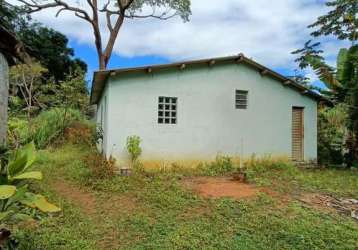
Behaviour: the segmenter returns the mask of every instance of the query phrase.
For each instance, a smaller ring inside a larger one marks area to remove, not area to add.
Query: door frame
[[[304,112],[305,108],[304,106],[292,106],[291,109],[291,157],[292,161],[300,162],[305,160],[305,137],[305,125],[304,127],[305,116]],[[298,110],[300,110],[301,114],[301,126],[300,126],[302,131],[301,132],[301,149],[300,156],[301,154],[301,159],[294,159],[293,148],[293,140],[294,140],[292,132],[293,132],[293,112],[295,109]]]

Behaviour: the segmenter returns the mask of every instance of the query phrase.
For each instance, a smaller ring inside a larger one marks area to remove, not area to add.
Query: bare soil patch
[[[249,184],[243,183],[236,181],[231,178],[227,177],[200,177],[196,178],[185,179],[183,182],[184,187],[191,189],[200,194],[201,196],[209,198],[217,198],[228,197],[236,199],[240,199],[249,198],[257,196],[261,192],[265,192],[265,191],[254,186]]]
[[[103,224],[104,218],[116,219],[124,213],[133,213],[137,206],[136,200],[132,197],[126,196],[121,196],[113,194],[105,194],[97,197],[89,191],[84,190],[73,184],[62,180],[52,183],[52,188],[62,197],[81,209],[85,214],[98,223],[96,223],[101,229],[102,233],[102,237],[98,244],[98,249],[117,249],[120,244],[118,240],[118,232],[114,225]]]
[[[94,215],[96,212],[96,197],[91,193],[84,190],[79,189],[78,187],[65,181],[61,180],[62,181],[55,181],[52,185],[52,186],[56,192],[57,193],[61,196],[77,206],[81,208],[82,211],[88,215]]]

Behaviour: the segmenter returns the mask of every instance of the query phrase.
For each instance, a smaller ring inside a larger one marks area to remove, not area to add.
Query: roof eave
[[[156,70],[171,68],[176,68],[181,69],[187,65],[192,65],[207,64],[209,67],[217,63],[229,62],[238,63],[244,63],[260,71],[260,74],[270,76],[274,78],[279,81],[286,86],[294,88],[303,94],[308,96],[318,101],[324,101],[329,102],[329,100],[296,82],[295,81],[280,74],[246,57],[242,53],[237,56],[232,56],[199,60],[187,61],[174,63],[130,68],[107,70],[96,71],[94,74],[90,102],[92,104],[97,104],[104,88],[107,80],[110,75],[118,75],[122,73],[145,72]]]

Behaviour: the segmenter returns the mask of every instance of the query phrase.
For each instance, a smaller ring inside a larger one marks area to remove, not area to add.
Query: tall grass
[[[29,121],[24,119],[18,118],[10,118],[9,123],[9,132],[8,130],[10,145],[15,146],[15,147],[29,142],[33,140],[38,148],[44,148],[63,134],[65,128],[71,124],[77,121],[84,121],[85,117],[77,110],[72,109],[54,108],[41,113],[36,117]]]

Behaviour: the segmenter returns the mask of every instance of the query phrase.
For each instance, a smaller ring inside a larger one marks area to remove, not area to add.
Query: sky
[[[146,19],[126,20],[117,39],[112,57],[108,68],[121,68],[179,61],[191,59],[207,58],[234,55],[241,53],[284,75],[290,76],[294,75],[298,64],[294,62],[295,56],[290,52],[302,47],[310,37],[310,31],[307,26],[315,21],[317,17],[329,11],[322,0],[222,0],[218,1],[206,0],[191,0],[191,6],[192,14],[189,22],[183,22],[178,16],[166,21],[148,18]],[[70,12],[62,12],[59,17],[55,17],[56,10],[44,10],[33,15],[33,18],[65,34],[69,38],[70,46],[74,48],[76,56],[85,61],[89,65],[88,80],[92,78],[93,73],[98,67],[97,57],[94,45],[93,33],[89,24],[76,17]],[[339,48],[345,45],[329,37],[321,38],[325,57],[329,63],[333,65]],[[310,69],[306,73],[316,85],[321,86],[314,74]],[[106,39],[108,33],[102,16],[101,28]],[[74,2],[86,8],[86,0],[75,0]]]

